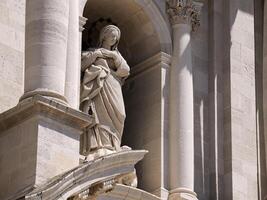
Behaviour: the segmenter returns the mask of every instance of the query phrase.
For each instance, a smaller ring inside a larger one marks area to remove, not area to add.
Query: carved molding
[[[171,57],[169,54],[162,52],[160,52],[156,54],[147,59],[131,68],[131,74],[129,78],[128,78],[126,82],[130,82],[138,77],[143,75],[158,67],[166,68],[167,69],[170,67],[171,63]]]
[[[115,185],[120,184],[127,186],[134,187],[136,188],[137,186],[137,178],[135,168],[134,171],[126,174],[120,175],[114,178],[104,181],[98,183],[83,191],[77,195],[71,198],[73,199],[70,200],[96,200],[98,196],[99,196],[102,194],[108,193],[112,191],[114,189]]]
[[[16,106],[0,114],[0,132],[7,130],[22,122],[26,119],[30,118],[30,117],[39,115],[49,117],[49,118],[72,127],[79,130],[82,130],[87,127],[92,125],[94,122],[94,118],[80,111],[71,108],[65,105],[60,103],[56,100],[39,95],[34,96],[26,99],[22,101]]]
[[[79,199],[78,197],[77,200],[96,200],[99,195],[112,191],[116,183],[116,181],[115,179],[111,179],[111,180],[104,181],[90,187],[87,191],[88,193],[84,195],[79,195]]]
[[[178,24],[191,24],[192,26],[192,31],[196,31],[197,29],[200,25],[200,12],[203,5],[201,2],[199,2],[191,0],[167,0],[167,12],[173,25]]]
[[[79,16],[79,30],[81,33],[84,29],[84,25],[86,24],[87,18],[83,17],[84,16]]]
[[[113,188],[116,183],[120,183],[120,180],[131,180],[134,171],[134,166],[138,161],[142,160],[147,151],[143,150],[124,150],[90,161],[85,161],[75,168],[62,174],[39,186],[25,196],[25,200],[36,200],[42,198],[42,200],[60,200],[64,199],[73,200],[91,200],[95,198],[100,194],[104,193],[109,193]],[[10,198],[13,199],[18,199],[16,198]],[[21,195],[17,195],[20,197]]]

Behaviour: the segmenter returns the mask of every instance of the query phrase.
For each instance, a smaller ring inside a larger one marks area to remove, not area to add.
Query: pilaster
[[[244,3],[237,0],[226,0],[224,3],[224,25],[225,39],[223,63],[224,67],[223,71],[224,75],[224,150],[224,199],[234,200],[245,199],[258,199],[259,195],[258,175],[259,154],[258,156],[259,140],[257,143],[256,122],[256,114],[259,110],[256,110],[255,59],[255,16],[254,10],[255,0],[247,0],[244,7]]]
[[[80,99],[80,76],[81,72],[80,65],[81,56],[80,51],[80,43],[79,22],[79,0],[70,0],[69,15],[68,36],[67,53],[66,74],[65,85],[65,89],[64,93],[67,100],[70,106],[75,109],[79,109]]]

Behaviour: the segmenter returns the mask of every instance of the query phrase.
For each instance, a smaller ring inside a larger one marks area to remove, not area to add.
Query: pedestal
[[[54,177],[79,165],[79,138],[83,129],[92,123],[92,118],[85,114],[65,106],[47,98],[39,96],[35,96],[22,102],[15,107],[0,115],[0,178],[0,199],[4,200],[9,199],[13,199],[18,193],[22,193],[28,191]]]

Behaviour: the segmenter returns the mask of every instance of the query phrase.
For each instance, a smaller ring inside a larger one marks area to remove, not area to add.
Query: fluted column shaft
[[[80,61],[81,57],[80,48],[80,43],[79,22],[79,0],[70,0],[69,17],[68,41],[67,58],[66,80],[65,87],[65,96],[67,99],[69,104],[72,108],[77,109],[79,108],[80,88]]]
[[[194,191],[194,106],[193,83],[192,53],[191,46],[191,31],[196,29],[199,24],[198,17],[200,6],[192,1],[176,1],[170,0],[168,3],[168,11],[172,25],[173,31],[173,50],[170,82],[170,124],[169,143],[170,179],[169,183],[170,189],[170,194],[169,199],[178,200],[197,199],[197,195]]]
[[[38,94],[59,100],[63,102],[67,102],[64,96],[67,53],[68,30],[69,12],[69,0],[26,0],[26,20],[25,53],[25,85],[24,94],[21,98],[21,100]]]

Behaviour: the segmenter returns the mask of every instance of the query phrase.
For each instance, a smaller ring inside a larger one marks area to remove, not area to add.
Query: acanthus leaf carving
[[[193,32],[197,30],[200,25],[200,12],[202,7],[202,3],[191,0],[167,0],[167,12],[169,15],[171,22],[173,25],[178,24],[188,24],[192,25],[192,30]]]

